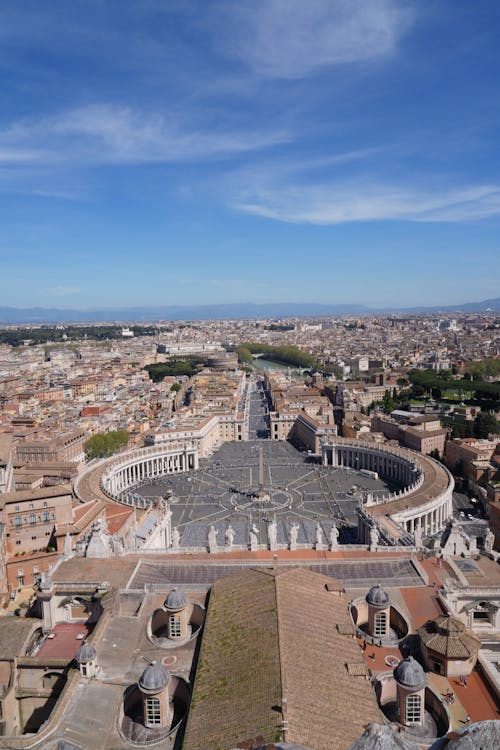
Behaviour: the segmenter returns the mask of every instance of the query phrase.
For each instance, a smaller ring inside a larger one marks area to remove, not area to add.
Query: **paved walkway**
[[[460,685],[459,679],[454,679],[450,680],[450,689],[452,689],[456,697],[474,722],[490,719],[500,719],[500,706],[491,692],[487,684],[481,674],[477,671],[473,671],[467,678],[467,687]]]

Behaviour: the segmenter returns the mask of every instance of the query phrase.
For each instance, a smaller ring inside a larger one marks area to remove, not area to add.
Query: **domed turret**
[[[161,692],[167,685],[170,679],[170,674],[164,665],[160,662],[153,662],[152,664],[148,665],[142,674],[139,680],[139,686],[141,690],[146,693],[155,694]]]
[[[395,668],[393,674],[394,678],[398,684],[407,689],[413,691],[418,691],[424,688],[427,683],[427,677],[421,665],[411,656],[402,660]]]
[[[427,678],[422,666],[411,656],[402,660],[394,670],[393,675],[397,685],[397,699],[399,711],[400,722],[406,726],[420,725],[424,722],[425,706],[425,691],[427,683]]]
[[[96,653],[95,649],[91,644],[83,643],[80,647],[75,655],[75,659],[78,665],[81,675],[88,678],[96,676]]]
[[[368,631],[371,636],[377,638],[387,638],[390,634],[390,601],[387,592],[378,583],[371,588],[366,596],[366,601],[368,605]]]
[[[389,597],[386,591],[379,585],[381,584],[376,584],[371,588],[366,596],[366,602],[370,605],[376,607],[385,608],[389,606],[390,602]]]
[[[187,600],[185,592],[176,588],[175,588],[169,592],[165,601],[164,604],[165,609],[170,610],[180,610],[184,608],[187,604]]]
[[[95,659],[96,655],[96,651],[92,645],[85,643],[80,646],[76,654],[75,658],[79,664],[87,664]]]

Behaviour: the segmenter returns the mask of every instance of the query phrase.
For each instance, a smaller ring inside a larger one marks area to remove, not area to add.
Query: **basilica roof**
[[[316,750],[344,750],[362,733],[367,722],[380,720],[381,715],[370,683],[363,676],[355,676],[354,664],[364,665],[357,640],[338,632],[351,623],[346,600],[337,593],[327,591],[328,577],[303,569],[259,568],[216,581],[212,588],[185,737],[185,746],[192,750],[204,750],[208,747],[234,747],[251,737],[262,735],[266,742],[276,742],[284,719],[288,724],[286,742]]]

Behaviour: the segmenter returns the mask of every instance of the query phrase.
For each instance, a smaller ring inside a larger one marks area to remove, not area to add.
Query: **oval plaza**
[[[390,445],[335,437],[323,446],[319,455],[300,453],[288,443],[261,440],[225,443],[209,456],[201,456],[197,438],[186,434],[174,440],[127,452],[100,464],[84,475],[77,488],[82,500],[95,497],[97,489],[102,498],[146,510],[155,506],[165,514],[161,533],[150,535],[153,548],[173,548],[177,551],[238,549],[335,548],[338,543],[377,546],[420,546],[422,537],[438,533],[452,514],[453,477],[444,466],[427,456]]]

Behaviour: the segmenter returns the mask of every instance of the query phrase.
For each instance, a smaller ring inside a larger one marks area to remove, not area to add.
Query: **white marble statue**
[[[180,533],[177,526],[175,526],[172,530],[172,549],[177,550],[179,549],[180,539]]]
[[[484,547],[485,551],[490,552],[492,552],[495,539],[495,535],[489,526],[485,536],[484,543]]]
[[[258,536],[259,530],[255,523],[251,526],[249,534],[250,538],[250,550],[254,551],[255,550],[257,549],[258,545]]]
[[[225,542],[227,547],[232,547],[234,543],[235,536],[235,532],[231,526],[228,526],[225,532]]]
[[[329,543],[330,551],[338,550],[339,531],[335,523],[333,524],[330,530],[329,535]]]
[[[317,549],[323,547],[323,530],[319,522],[317,522],[316,527],[316,540],[315,544]]]
[[[375,526],[370,529],[370,549],[375,550],[377,549],[377,546],[380,539],[380,535],[378,530]]]
[[[214,525],[211,525],[208,532],[208,543],[209,553],[213,553],[217,552],[217,538],[218,530],[215,529]]]
[[[293,523],[291,526],[290,531],[290,549],[292,550],[296,549],[299,529],[299,525],[297,523]]]
[[[269,546],[270,550],[277,550],[277,526],[276,521],[272,521],[268,526],[268,534]]]

